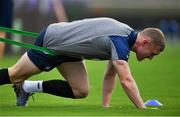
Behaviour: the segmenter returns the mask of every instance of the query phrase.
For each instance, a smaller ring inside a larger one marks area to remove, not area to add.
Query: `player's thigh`
[[[41,72],[41,70],[36,67],[31,61],[28,56],[26,52],[18,61],[17,63],[8,69],[10,78],[13,83],[21,82],[29,77],[33,75]]]
[[[62,75],[68,82],[70,86],[71,86],[73,90],[87,90],[83,92],[88,92],[89,88],[88,76],[87,75],[85,64],[84,65],[83,61],[79,61],[77,62],[67,62],[63,63],[58,66],[57,67],[57,68]]]

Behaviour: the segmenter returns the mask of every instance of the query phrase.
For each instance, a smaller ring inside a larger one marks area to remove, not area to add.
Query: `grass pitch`
[[[151,61],[147,60],[143,62],[137,62],[133,53],[131,55],[129,62],[133,76],[137,83],[144,101],[151,99],[157,99],[164,105],[157,110],[146,110],[136,109],[135,107],[128,98],[123,91],[119,83],[119,79],[117,78],[116,88],[115,89],[112,96],[110,108],[105,108],[101,107],[101,103],[102,95],[101,97],[102,84],[104,69],[106,62],[86,61],[86,64],[88,69],[90,84],[90,93],[88,97],[84,99],[76,99],[78,100],[67,99],[50,95],[40,93],[34,95],[35,101],[33,102],[32,98],[30,98],[27,107],[15,107],[15,95],[12,90],[11,85],[0,86],[0,116],[68,116],[118,116],[173,116],[180,115],[180,52],[180,45],[173,46],[168,46],[164,52],[155,58]],[[45,72],[38,75],[32,77],[31,80],[38,80],[59,79],[63,79],[56,70],[54,70],[46,73]],[[20,57],[7,56],[0,63],[0,68],[4,67],[8,67],[14,64]]]

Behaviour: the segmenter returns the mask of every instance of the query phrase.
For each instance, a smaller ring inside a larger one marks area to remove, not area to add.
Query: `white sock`
[[[42,92],[43,92],[42,86],[42,82],[44,81],[31,81],[25,80],[23,86],[23,90],[24,88],[25,92],[29,93]]]

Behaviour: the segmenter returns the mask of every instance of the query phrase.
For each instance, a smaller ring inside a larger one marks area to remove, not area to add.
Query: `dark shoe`
[[[33,93],[29,93],[25,92],[22,86],[23,86],[23,83],[19,83],[21,84],[17,84],[13,85],[14,91],[16,94],[16,106],[26,106],[27,102],[29,98]]]

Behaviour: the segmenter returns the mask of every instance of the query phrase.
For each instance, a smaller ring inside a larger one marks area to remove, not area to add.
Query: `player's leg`
[[[42,71],[38,69],[31,61],[27,55],[27,53],[25,53],[16,64],[9,68],[1,69],[0,72],[0,85],[13,83],[14,84],[18,83],[23,81],[29,77]]]
[[[19,106],[25,106],[28,100],[29,95],[33,93],[41,92],[42,93],[46,93],[58,96],[69,98],[75,98],[73,99],[79,98],[83,98],[87,96],[88,94],[89,89],[89,85],[87,77],[86,69],[84,63],[82,62],[78,59],[79,62],[67,62],[63,63],[57,67],[57,68],[62,75],[66,80],[57,80],[39,81],[26,81],[18,85],[14,85],[20,89],[21,91],[19,98],[18,95],[16,105]],[[17,93],[15,94],[17,95]]]
[[[9,28],[12,26],[13,12],[13,0],[1,0],[0,3],[0,26],[6,27]],[[4,42],[0,42],[0,59],[2,59],[4,54],[5,47],[5,43]],[[2,38],[4,38],[8,35],[4,32],[1,32],[0,30],[0,37]]]
[[[83,62],[81,61],[77,62],[67,62],[60,64],[62,65],[57,66],[57,68],[62,75],[66,80],[66,81],[59,80],[55,80],[43,81],[43,91],[50,94],[66,97],[73,98],[83,98],[87,96],[88,94],[89,89],[89,85],[87,75],[85,66]]]
[[[41,72],[41,70],[35,66],[29,58],[26,52],[20,59],[17,63],[8,69],[9,73],[10,81],[14,84],[19,83],[25,80],[29,77],[33,75]]]
[[[81,59],[74,58],[63,56],[48,57],[48,56],[41,53],[36,53],[31,51],[30,50],[28,54],[35,65],[39,68],[44,71],[47,67],[53,70],[54,66],[57,66],[57,68],[67,81],[59,80],[38,81],[26,81],[20,85],[21,90],[23,90],[23,94],[41,92],[63,97],[70,98],[82,98],[87,96],[88,92],[88,83],[86,70],[84,64]],[[25,103],[26,101],[27,103],[28,98],[24,98],[24,95],[23,98]],[[17,101],[17,106],[19,103],[17,99]],[[20,105],[20,106],[24,106],[26,104],[24,103],[24,105]],[[37,61],[40,60],[42,61]],[[37,58],[38,56],[38,60]]]
[[[27,53],[25,53],[16,64],[8,69],[9,73],[9,77],[10,77],[12,83],[17,85],[14,85],[14,90],[16,93],[17,102],[16,103],[17,106],[25,106],[27,102],[29,97],[32,93],[28,93],[23,90],[22,87],[21,82],[33,75],[41,72],[41,70],[34,65],[28,56]]]
[[[67,62],[63,63],[57,67],[57,68],[66,80],[57,80],[39,81],[26,81],[20,85],[21,90],[23,90],[23,92],[22,94],[26,96],[22,96],[24,101],[23,100],[23,105],[20,100],[19,102],[17,99],[17,105],[20,106],[25,106],[25,105],[27,102],[28,98],[27,94],[40,92],[42,93],[46,93],[58,96],[69,98],[83,98],[87,96],[88,94],[89,89],[89,85],[87,77],[87,75],[84,63],[80,61],[78,62]],[[16,86],[18,86],[17,84]]]
[[[31,61],[27,55],[27,53],[25,53],[20,59],[17,63],[8,69],[7,68],[5,69],[1,69],[0,72],[0,82],[1,86],[3,84],[7,84],[11,82],[12,83],[17,85],[14,85],[14,89],[16,93],[17,101],[16,105],[21,106],[22,106],[26,105],[28,98],[31,94],[30,93],[26,93],[22,88],[22,85],[16,83],[18,83],[24,81],[24,80],[33,75],[41,72],[42,71],[38,69]]]
[[[89,91],[89,83],[87,74],[85,65],[83,61],[79,61],[81,62],[74,62],[64,63],[57,67],[60,72],[67,81],[72,89],[73,92],[76,98],[82,98],[87,96]]]
[[[0,60],[2,58],[4,54],[5,44],[4,42],[0,42]],[[0,38],[5,38],[6,37],[6,33],[5,32],[1,32],[0,30]]]
[[[36,92],[46,93],[58,96],[69,98],[75,98],[86,97],[88,93],[88,84],[87,75],[84,64],[81,62],[66,62],[68,63],[63,63],[56,68],[59,70],[66,80],[56,80],[38,81],[30,81],[26,80],[22,85],[23,90],[28,93],[38,93]],[[82,61],[80,60],[78,59],[78,61]]]

